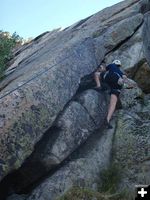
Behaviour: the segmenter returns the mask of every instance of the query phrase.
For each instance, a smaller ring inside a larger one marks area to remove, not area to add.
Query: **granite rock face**
[[[123,177],[119,187],[134,191],[136,185],[145,184],[149,184],[150,173],[149,169],[150,165],[150,112],[149,114],[150,100],[149,95],[142,100],[144,103],[142,105],[140,100],[135,106],[134,104],[134,109],[126,106],[126,109],[119,112],[118,117],[117,127],[113,146],[114,150],[114,160],[121,168]]]
[[[30,157],[17,172],[17,180],[15,183],[15,190],[19,191],[26,187],[40,178],[52,169],[53,169],[63,162],[64,160],[82,144],[83,144],[92,133],[101,127],[102,127],[104,119],[107,113],[107,108],[108,102],[106,97],[103,93],[99,93],[94,90],[88,90],[79,95],[72,101],[68,105],[64,110],[58,117],[53,128],[47,132],[40,142],[36,146],[35,150]]]
[[[110,160],[111,151],[112,145],[112,141],[114,130],[113,128],[113,130],[109,131],[99,131],[91,136],[87,141],[82,147],[82,149],[79,149],[76,153],[76,154],[72,156],[69,163],[64,166],[41,184],[34,190],[33,191],[27,200],[43,200],[56,199],[63,194],[73,186],[92,187],[92,188],[96,187],[95,184],[96,182],[99,178],[102,171],[108,167]],[[115,129],[115,121],[114,123],[114,127]]]
[[[124,90],[121,99],[123,109],[130,109],[134,112],[141,112],[142,106],[139,102],[143,94],[142,91],[148,94],[150,90],[149,81],[150,58],[149,41],[149,31],[150,4],[149,0],[126,0],[103,10],[83,20],[82,20],[63,30],[59,29],[42,34],[29,43],[14,51],[14,57],[11,65],[5,72],[6,78],[0,82],[0,181],[10,173],[14,171],[22,177],[22,172],[29,173],[32,177],[29,182],[24,181],[24,177],[18,185],[31,184],[46,173],[56,166],[60,165],[74,152],[94,133],[97,128],[101,131],[103,127],[103,122],[106,115],[108,102],[108,96],[107,92],[102,92],[98,93],[94,90],[87,90],[89,86],[85,87],[87,91],[80,90],[82,80],[88,75],[92,75],[95,70],[102,61],[106,61],[106,65],[116,59],[121,59],[123,70],[133,79],[139,84],[136,90]],[[89,166],[95,160],[101,165],[101,158],[93,157],[85,166],[87,174],[89,169],[89,176],[95,177]],[[70,176],[66,185],[67,189],[73,172],[69,172]],[[108,161],[110,157],[110,150],[105,159]],[[51,175],[47,180],[45,184],[51,182]],[[37,172],[32,171],[37,163]],[[101,156],[106,151],[102,148]],[[103,137],[96,142],[101,143]],[[120,120],[124,120],[124,114]]]

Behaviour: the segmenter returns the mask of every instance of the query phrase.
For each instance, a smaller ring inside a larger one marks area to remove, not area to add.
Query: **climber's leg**
[[[109,108],[108,107],[107,121],[109,124],[111,117],[112,119],[112,116],[115,110],[118,98],[115,94],[111,94]]]

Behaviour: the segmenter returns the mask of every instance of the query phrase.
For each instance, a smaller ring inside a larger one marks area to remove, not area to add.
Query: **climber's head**
[[[115,61],[111,62],[119,67],[121,67],[121,61],[119,60],[113,60]]]

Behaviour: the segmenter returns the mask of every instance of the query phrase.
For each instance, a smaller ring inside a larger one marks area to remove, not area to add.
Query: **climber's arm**
[[[136,87],[137,85],[134,81],[130,79],[125,75],[123,75],[122,78],[123,78],[123,82],[127,84],[128,84],[128,86],[132,88],[132,87]]]
[[[97,88],[98,87],[101,87],[100,78],[100,72],[95,72],[94,75],[94,79],[96,83]]]

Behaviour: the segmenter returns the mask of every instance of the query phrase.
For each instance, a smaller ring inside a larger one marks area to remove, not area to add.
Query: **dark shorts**
[[[114,94],[115,95],[118,97],[120,94],[122,88],[123,87],[118,84],[119,75],[118,77],[118,75],[114,73],[109,73],[111,72],[107,73],[106,77],[105,74],[106,72],[102,73],[101,72],[101,77],[102,81],[106,82],[109,86],[110,88],[110,94]]]

